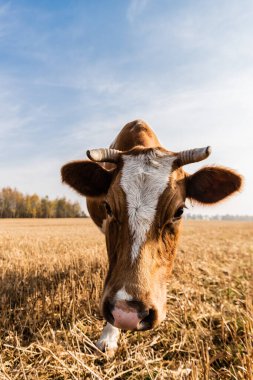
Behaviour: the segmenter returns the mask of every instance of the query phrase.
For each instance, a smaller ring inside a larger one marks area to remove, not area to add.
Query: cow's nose
[[[146,330],[152,328],[155,317],[155,311],[152,309],[146,309],[141,302],[135,301],[122,301],[118,301],[114,304],[107,302],[104,308],[104,315],[108,322],[112,324],[116,327],[125,330]]]

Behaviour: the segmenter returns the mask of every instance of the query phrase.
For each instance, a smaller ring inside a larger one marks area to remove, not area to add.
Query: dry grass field
[[[98,338],[104,323],[99,313],[99,303],[103,280],[106,272],[106,254],[103,236],[89,219],[39,220],[0,220],[0,292],[1,296],[0,317],[0,379],[54,379],[58,380],[73,379],[151,379],[200,379],[232,379],[253,380],[253,355],[252,340],[253,330],[252,311],[253,223],[241,222],[209,222],[185,221],[173,275],[168,282],[168,317],[156,330],[139,333],[128,332],[121,335],[119,349],[113,359],[96,352],[94,343]]]

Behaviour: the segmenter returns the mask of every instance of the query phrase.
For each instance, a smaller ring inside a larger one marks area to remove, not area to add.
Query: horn
[[[116,163],[119,159],[120,156],[122,152],[118,150],[114,149],[109,149],[102,148],[98,149],[95,149],[89,150],[88,149],[86,153],[89,159],[93,161],[104,162],[109,162]]]
[[[191,150],[182,151],[178,153],[179,165],[180,166],[181,166],[192,163],[201,161],[207,158],[211,153],[211,147],[209,146],[204,148],[189,149]]]

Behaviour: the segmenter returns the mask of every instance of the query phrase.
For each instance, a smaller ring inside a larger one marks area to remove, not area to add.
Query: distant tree
[[[41,198],[36,194],[30,195],[25,195],[15,189],[8,188],[0,189],[0,218],[55,218],[82,217],[86,217],[85,213],[81,209],[79,202],[71,202],[63,198],[58,198],[51,201],[48,196]]]
[[[57,200],[56,207],[56,217],[58,218],[62,218],[67,217],[68,212],[65,198],[61,198]]]
[[[31,197],[30,195],[31,209],[31,217],[34,218],[39,216],[40,210],[40,197],[39,199],[38,195],[34,194]]]
[[[49,218],[50,216],[50,202],[48,198],[48,196],[45,196],[47,197],[41,199],[41,217],[44,218]]]

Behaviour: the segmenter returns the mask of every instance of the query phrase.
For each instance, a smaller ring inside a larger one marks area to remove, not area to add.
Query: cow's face
[[[104,217],[103,226],[105,234],[109,261],[109,268],[105,283],[101,304],[103,314],[107,321],[115,326],[123,329],[138,330],[150,329],[157,325],[164,319],[166,312],[166,282],[171,272],[175,256],[181,221],[186,197],[197,200],[202,203],[214,203],[224,198],[240,188],[242,178],[230,170],[217,167],[205,167],[189,177],[180,166],[182,162],[178,154],[171,153],[161,148],[155,149],[136,149],[120,155],[117,159],[117,168],[109,172],[96,163],[88,161],[76,162],[65,165],[62,170],[62,176],[64,181],[86,196],[97,197],[97,201],[104,207],[103,213]]]
[[[182,214],[184,208],[185,196],[184,175],[181,169],[176,170],[176,156],[158,150],[138,150],[122,156],[119,169],[104,200],[107,217],[104,224],[109,262],[109,269],[105,284],[102,305],[103,314],[109,322],[120,328],[131,329],[143,329],[152,328],[164,319],[166,310],[166,280],[171,271],[175,254]]]

